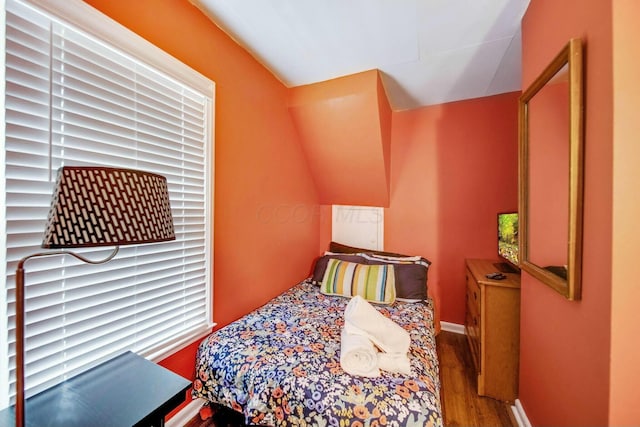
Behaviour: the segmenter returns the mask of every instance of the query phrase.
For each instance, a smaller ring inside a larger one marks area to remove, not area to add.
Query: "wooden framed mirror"
[[[519,220],[520,268],[571,300],[580,300],[581,292],[583,192],[583,82],[582,45],[580,39],[572,39],[561,51],[522,95],[519,100]]]

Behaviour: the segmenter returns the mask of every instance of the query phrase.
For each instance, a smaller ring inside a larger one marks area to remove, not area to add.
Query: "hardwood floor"
[[[465,336],[449,332],[443,331],[436,338],[442,385],[441,399],[445,426],[484,427],[518,427],[509,404],[489,398],[478,396],[476,392],[476,381],[474,377],[473,364]],[[211,418],[203,421],[198,415],[184,427],[242,427],[242,418],[231,410],[220,410]]]
[[[485,397],[477,396],[476,381],[470,352],[464,335],[443,331],[436,338],[440,369],[441,383],[441,396],[444,424],[451,427],[462,426],[477,426],[516,427],[517,424],[510,408],[510,404]]]

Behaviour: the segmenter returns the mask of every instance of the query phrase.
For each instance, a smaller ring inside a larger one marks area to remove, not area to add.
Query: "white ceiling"
[[[521,48],[520,23],[530,0],[190,0],[267,68],[288,87],[310,84],[372,69],[380,69],[392,109],[400,110],[521,90]]]

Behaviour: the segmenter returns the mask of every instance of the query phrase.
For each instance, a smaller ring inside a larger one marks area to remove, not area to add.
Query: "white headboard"
[[[378,207],[333,205],[332,214],[332,240],[336,242],[352,246],[375,250],[383,250],[384,246],[383,238],[384,234],[384,208]]]

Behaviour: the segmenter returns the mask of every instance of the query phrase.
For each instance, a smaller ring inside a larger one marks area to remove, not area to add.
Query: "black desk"
[[[164,417],[172,410],[185,400],[185,394],[191,385],[191,382],[172,372],[131,352],[127,352],[40,393],[27,399],[25,411],[27,427],[160,427],[164,425]],[[0,412],[0,426],[14,427],[13,407]]]

